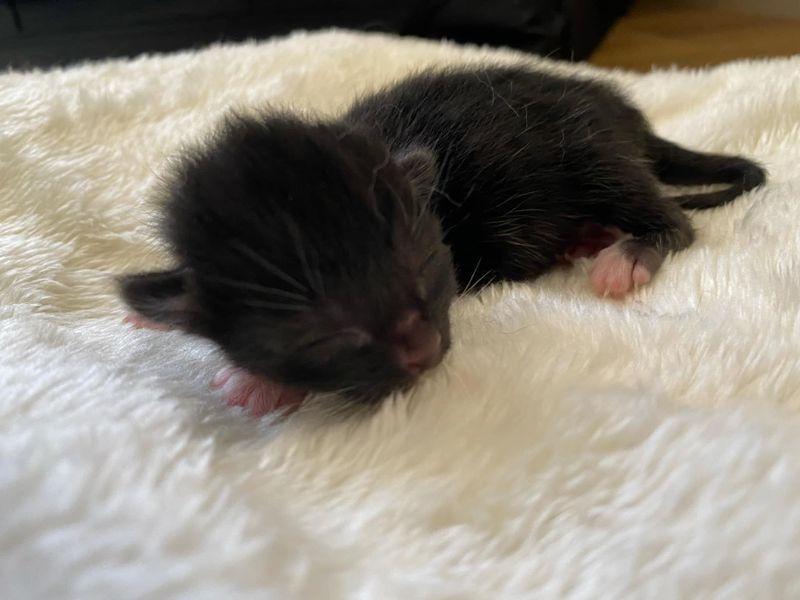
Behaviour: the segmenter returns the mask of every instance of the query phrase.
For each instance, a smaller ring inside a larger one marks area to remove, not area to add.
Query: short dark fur
[[[430,149],[438,159],[439,177],[433,206],[443,223],[462,287],[473,281],[520,280],[533,278],[551,267],[581,223],[589,222],[617,227],[636,236],[629,244],[630,251],[655,247],[650,266],[656,269],[666,253],[689,246],[694,237],[689,221],[679,207],[704,208],[720,205],[763,183],[766,174],[760,167],[742,158],[689,151],[654,135],[642,114],[606,84],[508,68],[423,75],[357,103],[345,119],[377,127],[391,147],[421,146]],[[721,192],[664,199],[657,188],[657,180],[670,184],[732,184]]]
[[[500,280],[530,280],[553,266],[585,222],[615,226],[633,235],[623,248],[655,272],[668,252],[684,249],[693,241],[693,231],[682,209],[718,206],[763,183],[766,172],[745,158],[691,152],[654,135],[642,115],[607,85],[514,68],[485,68],[421,74],[359,101],[341,119],[322,123],[275,112],[258,118],[230,117],[212,142],[187,157],[169,184],[164,231],[179,265],[174,271],[122,277],[122,293],[130,306],[152,320],[177,325],[218,342],[235,364],[288,384],[316,391],[337,391],[354,400],[372,402],[414,380],[394,366],[391,356],[391,324],[408,308],[419,309],[449,345],[448,309],[455,292]],[[657,189],[658,180],[668,184],[729,183],[723,191],[666,198]]]

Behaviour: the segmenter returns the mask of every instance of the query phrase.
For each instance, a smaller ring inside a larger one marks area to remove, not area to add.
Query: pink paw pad
[[[642,262],[637,262],[636,258],[625,253],[619,243],[601,251],[592,265],[589,277],[593,291],[600,296],[610,296],[614,298],[621,298],[637,286],[647,284],[653,276],[651,272]]]
[[[237,367],[228,367],[218,372],[212,380],[210,387],[215,390],[221,390],[228,405],[244,407],[253,415],[259,417],[277,410],[284,410],[291,413],[299,407],[306,395],[303,391],[281,385]]]
[[[137,329],[146,329],[162,331],[168,331],[174,329],[171,326],[151,321],[147,319],[135,312],[131,312],[124,317],[123,323],[131,326]]]

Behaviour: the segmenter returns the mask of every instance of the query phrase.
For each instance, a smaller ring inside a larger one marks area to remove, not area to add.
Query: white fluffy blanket
[[[226,109],[274,104],[335,114],[356,94],[424,65],[491,59],[540,61],[512,53],[336,31],[172,55],[93,64],[49,73],[4,74],[0,84],[0,598],[15,598],[332,598],[787,598],[800,596],[800,58],[740,63],[700,72],[613,73],[667,137],[699,149],[745,153],[770,168],[770,184],[724,208],[692,216],[699,233],[695,246],[669,260],[651,286],[622,303],[597,299],[587,289],[586,262],[528,284],[500,287],[455,304],[455,345],[447,361],[410,396],[390,402],[366,421],[321,423],[312,411],[277,425],[227,409],[206,385],[223,360],[211,345],[184,335],[127,329],[109,275],[162,264],[166,257],[152,243],[149,193],[169,157],[209,128]]]

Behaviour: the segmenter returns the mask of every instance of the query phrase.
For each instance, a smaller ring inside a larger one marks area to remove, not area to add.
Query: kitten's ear
[[[197,310],[196,301],[190,291],[189,273],[187,269],[181,268],[167,271],[152,272],[121,276],[117,280],[121,296],[129,307],[145,318],[156,323],[177,327],[189,331],[196,329],[198,324],[199,311]]]
[[[427,198],[431,194],[438,175],[438,171],[434,154],[426,148],[418,146],[413,146],[397,153],[394,157],[395,162],[406,174],[415,192],[419,195]]]

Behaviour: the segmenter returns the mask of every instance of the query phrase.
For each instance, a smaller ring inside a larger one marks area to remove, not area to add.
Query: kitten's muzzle
[[[394,355],[398,365],[410,375],[416,376],[440,363],[444,353],[441,334],[436,327],[417,310],[413,310],[404,314],[396,323],[391,336]]]

